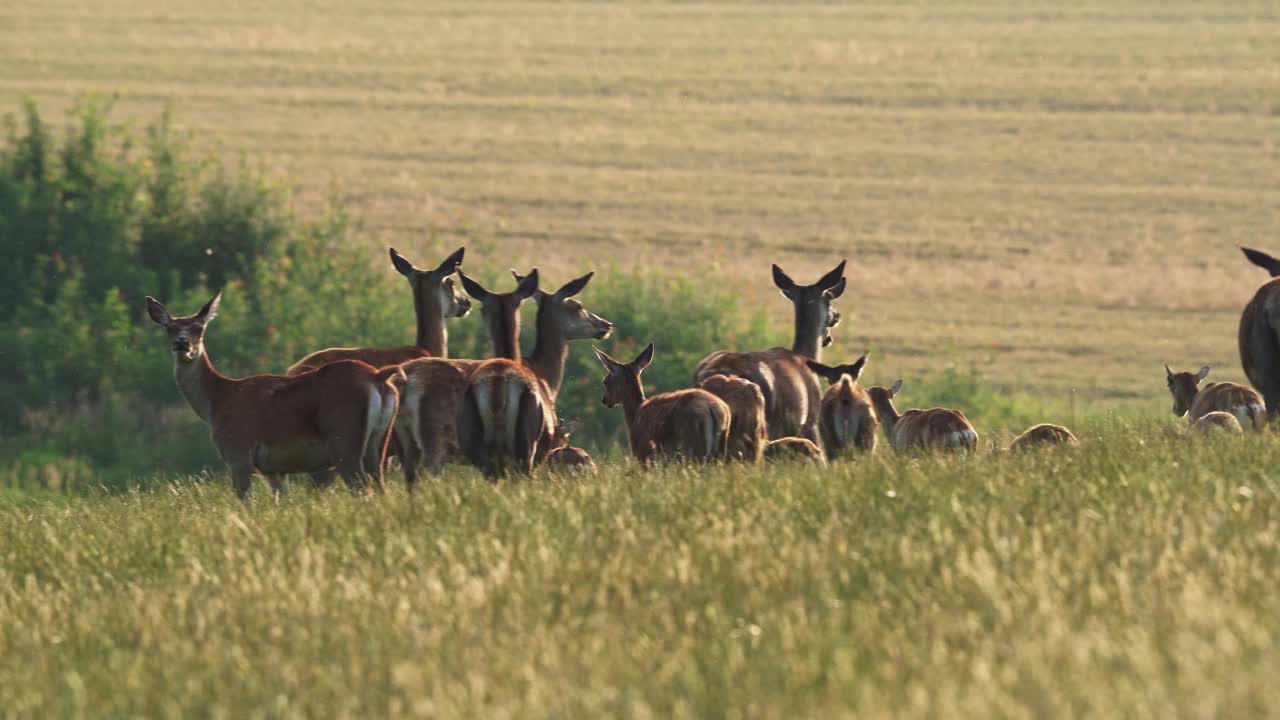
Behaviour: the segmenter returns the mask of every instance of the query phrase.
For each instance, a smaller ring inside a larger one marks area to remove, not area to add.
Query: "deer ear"
[[[1198,375],[1198,379],[1203,380],[1208,375],[1210,370],[1209,366],[1203,366],[1199,371]]]
[[[841,277],[835,285],[828,289],[824,293],[828,300],[833,300],[840,297],[846,288],[846,278]]]
[[[865,354],[853,363],[853,364],[846,366],[848,374],[855,380],[859,379],[864,368],[867,358]]]
[[[776,285],[788,299],[792,299],[796,284],[778,265],[774,264],[772,266],[773,281]]]
[[[449,275],[456,271],[462,264],[465,253],[465,246],[457,250],[449,256],[435,269],[435,273],[443,275]]]
[[[213,298],[198,312],[196,316],[203,324],[207,324],[215,318],[222,298],[222,291],[220,288]]]
[[[150,317],[154,322],[163,327],[168,327],[172,321],[171,315],[164,305],[152,297],[148,295],[145,299],[147,310]]]
[[[654,354],[654,345],[651,341],[630,364],[638,375],[641,372],[651,364]]]
[[[583,290],[594,275],[594,272],[590,272],[585,275],[574,280],[570,281],[557,290],[555,294],[558,298],[563,299],[575,296]]]
[[[890,398],[894,397],[901,389],[903,385],[903,379],[898,379],[891,386],[888,391]]]
[[[394,267],[399,273],[411,279],[413,278],[415,269],[411,263],[402,256],[393,248],[389,248],[389,254]]]
[[[811,371],[816,375],[832,383],[832,368],[817,361],[806,359],[806,364]]]
[[[1164,364],[1164,369],[1166,369],[1167,379],[1172,382],[1174,374],[1167,364]]]
[[[539,281],[539,271],[536,267],[531,270],[529,274],[519,281],[516,289],[512,294],[518,301],[522,301],[532,296],[538,291]]]
[[[621,364],[595,346],[593,344],[592,348],[603,366],[611,375],[618,372],[621,367]]]
[[[474,299],[481,302],[485,302],[490,297],[491,293],[480,284],[463,273],[459,269],[458,273],[463,285],[465,291]]]
[[[835,287],[837,283],[843,280],[843,275],[847,260],[842,260],[835,268],[826,274],[815,283],[817,287],[823,290],[830,290]]]
[[[566,438],[574,433],[580,431],[584,424],[580,418],[571,418],[560,422],[556,431]]]

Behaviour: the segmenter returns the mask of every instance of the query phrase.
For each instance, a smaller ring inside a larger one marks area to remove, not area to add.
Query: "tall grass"
[[[0,704],[10,716],[94,716],[749,717],[848,716],[1077,717],[1267,716],[1280,710],[1274,675],[1280,668],[1280,561],[1276,438],[1260,433],[1193,443],[1159,428],[1112,421],[1084,427],[1080,450],[1018,457],[989,452],[962,459],[881,455],[821,472],[806,466],[636,472],[632,465],[610,464],[591,482],[488,485],[468,472],[427,484],[411,503],[397,486],[384,498],[296,490],[277,505],[260,488],[251,507],[238,505],[225,484],[175,479],[153,491],[64,502],[0,498]]]

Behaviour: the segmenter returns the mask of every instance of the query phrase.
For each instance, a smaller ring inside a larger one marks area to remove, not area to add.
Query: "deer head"
[[[795,309],[797,344],[804,338],[821,336],[821,348],[830,345],[832,341],[831,329],[839,323],[841,316],[830,304],[845,291],[846,281],[843,276],[846,260],[842,262],[812,285],[799,285],[793,280],[776,264],[772,266],[773,278],[775,284],[786,298],[792,302]],[[800,353],[801,348],[793,348]]]
[[[496,356],[519,359],[519,307],[523,301],[537,293],[539,280],[536,268],[530,274],[517,284],[515,290],[509,293],[492,293],[460,270],[458,272],[467,293],[482,304],[482,314],[494,345]]]
[[[419,312],[432,314],[445,319],[464,317],[472,307],[467,297],[456,288],[452,276],[461,266],[465,252],[465,248],[458,249],[433,270],[423,270],[414,266],[393,248],[388,249],[394,268],[408,280],[414,293],[415,303]]]
[[[170,348],[177,362],[190,363],[200,358],[204,353],[203,334],[208,323],[212,321],[216,315],[222,294],[221,289],[196,315],[174,318],[164,305],[149,295],[145,299],[148,313],[151,319],[166,330],[169,338]]]
[[[876,411],[882,418],[891,420],[898,417],[891,400],[900,392],[903,385],[903,379],[897,379],[890,387],[874,386],[866,389]]]
[[[586,310],[582,303],[573,298],[582,291],[593,277],[594,272],[590,272],[583,276],[568,282],[551,294],[539,289],[537,293],[539,328],[541,332],[544,321],[553,322],[561,337],[567,340],[584,339],[607,340],[613,329],[613,323]],[[512,268],[511,272],[513,278],[519,283],[536,274],[539,270],[535,268],[527,275],[522,275]]]
[[[1210,368],[1206,366],[1202,367],[1197,373],[1187,372],[1173,373],[1166,363],[1165,367],[1168,386],[1174,401],[1172,411],[1175,416],[1181,417],[1188,412],[1198,392],[1198,384],[1208,375]]]
[[[651,363],[654,352],[654,346],[652,342],[630,363],[620,363],[593,345],[593,350],[608,373],[603,381],[604,389],[602,404],[611,408],[621,404],[632,403],[638,406],[639,402],[643,401],[643,391],[640,379],[641,372]]]

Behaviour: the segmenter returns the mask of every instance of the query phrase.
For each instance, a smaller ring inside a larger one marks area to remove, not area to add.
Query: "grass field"
[[[849,256],[851,287],[837,353],[875,350],[874,379],[934,372],[949,363],[981,370],[992,383],[1059,398],[1074,389],[1083,401],[1158,410],[1163,403],[1160,364],[1216,366],[1220,378],[1240,378],[1233,341],[1238,312],[1262,276],[1240,260],[1235,243],[1280,246],[1274,230],[1280,211],[1280,9],[1274,3],[1094,2],[891,3],[859,5],[335,2],[207,3],[188,0],[124,0],[103,8],[78,2],[13,0],[0,7],[0,90],[9,109],[26,93],[57,109],[85,91],[122,94],[115,115],[148,119],[172,100],[178,120],[210,147],[251,153],[296,186],[300,206],[313,209],[335,187],[352,201],[371,246],[393,243],[412,252],[470,242],[473,265],[541,265],[559,279],[588,267],[644,263],[687,273],[720,272],[742,285],[744,299],[774,316],[783,342],[789,310],[769,285],[768,264],[776,260],[804,279]],[[394,281],[380,254],[371,252],[372,281]]]
[[[91,499],[0,501],[0,706],[12,717],[724,717],[1266,717],[1277,713],[1280,627],[1280,490],[1275,473],[1280,447],[1271,434],[1189,443],[1164,429],[1103,423],[1084,429],[1082,450],[1019,459],[990,453],[963,460],[907,459],[887,454],[820,474],[801,468],[641,474],[613,465],[595,482],[489,486],[473,476],[429,484],[411,506],[398,486],[384,499],[295,490],[276,506],[262,492],[247,510],[220,484],[180,482],[152,493]]]

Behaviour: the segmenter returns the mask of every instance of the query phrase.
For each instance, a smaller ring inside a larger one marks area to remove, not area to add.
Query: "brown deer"
[[[1255,249],[1240,247],[1241,250],[1248,260],[1254,264],[1267,270],[1272,278],[1280,277],[1280,259],[1277,259],[1266,253]]]
[[[555,409],[567,359],[569,339],[607,338],[613,328],[612,323],[589,312],[574,297],[584,289],[594,275],[589,273],[567,283],[553,293],[537,293],[538,310],[535,349],[529,356],[497,359],[484,363],[470,376],[457,427],[458,442],[468,460],[479,467],[490,478],[511,471],[527,475],[551,448],[551,439],[555,429]],[[517,280],[524,277],[512,271]]]
[[[396,385],[404,381],[404,374],[396,365],[379,371],[359,361],[339,361],[296,376],[257,375],[234,379],[221,375],[210,362],[202,340],[207,326],[216,315],[222,295],[221,290],[196,315],[175,318],[157,299],[146,297],[148,315],[166,330],[174,358],[176,383],[196,413],[210,428],[213,442],[230,471],[236,494],[247,501],[254,471],[264,474],[277,494],[282,491],[284,474],[314,472],[335,467],[349,485],[357,488],[368,476],[380,490],[387,441],[397,412],[398,396]]]
[[[946,408],[912,409],[899,414],[894,408],[892,400],[900,392],[903,382],[900,378],[889,388],[874,386],[867,390],[891,447],[900,452],[919,449],[969,451],[976,449],[978,440],[977,432],[961,411]]]
[[[840,315],[830,304],[843,293],[846,283],[843,274],[846,262],[842,262],[812,285],[798,285],[776,265],[772,266],[774,283],[794,306],[794,337],[791,349],[778,347],[758,352],[717,351],[704,358],[695,369],[695,385],[715,373],[742,377],[760,386],[764,397],[770,437],[801,436],[819,443],[818,431],[821,391],[816,378],[805,365],[805,360],[821,360],[821,349],[832,342],[830,329],[840,322]]]
[[[1235,415],[1243,426],[1261,427],[1265,423],[1266,409],[1263,399],[1254,389],[1231,382],[1210,383],[1201,388],[1198,384],[1209,374],[1210,368],[1204,365],[1197,373],[1187,372],[1173,372],[1165,365],[1168,387],[1173,399],[1173,415],[1180,417],[1186,415],[1192,424],[1204,415],[1214,411],[1224,411]]]
[[[731,412],[731,421],[729,443],[729,457],[756,464],[762,460],[765,446],[768,442],[768,429],[763,394],[758,386],[744,378],[715,374],[701,380],[698,386],[722,399],[729,407]]]
[[[806,363],[813,373],[827,380],[829,387],[822,397],[819,429],[827,457],[833,460],[858,454],[874,452],[877,445],[877,433],[880,423],[867,391],[857,382],[868,358],[864,355],[850,365],[830,366],[811,360]]]
[[[1189,425],[1189,432],[1196,434],[1207,434],[1220,431],[1232,434],[1243,434],[1243,429],[1236,415],[1222,411],[1213,411],[1201,416]]]
[[[768,442],[764,451],[764,459],[769,462],[780,462],[801,461],[826,467],[827,463],[822,449],[814,442],[805,438],[793,437],[785,437]]]
[[[408,487],[411,491],[416,483],[417,471],[424,463],[429,474],[435,476],[439,474],[448,458],[458,451],[457,423],[469,377],[486,361],[463,359],[423,358],[402,364],[408,380],[403,391],[403,409],[396,424],[396,436],[403,453],[402,462]],[[519,358],[519,309],[522,302],[538,293],[539,277],[536,270],[520,281],[511,293],[493,293],[478,282],[459,271],[465,290],[481,304],[481,312],[495,357]]]
[[[394,268],[409,280],[413,294],[417,331],[416,343],[412,346],[380,348],[361,347],[325,349],[311,353],[290,367],[287,372],[291,375],[313,370],[335,360],[359,360],[375,367],[383,367],[422,357],[447,357],[447,319],[464,317],[470,309],[470,302],[455,287],[452,276],[461,266],[466,248],[458,249],[433,270],[422,270],[415,267],[392,247],[388,249]]]
[[[1077,446],[1079,442],[1072,432],[1065,426],[1047,423],[1040,423],[1029,428],[1013,440],[1009,448],[1011,452],[1028,451],[1050,446]]]
[[[547,453],[544,464],[549,474],[580,477],[597,474],[597,466],[585,450],[570,445],[570,435],[581,427],[581,420],[573,419],[560,422],[555,431],[551,444],[552,449]]]
[[[731,415],[729,406],[721,399],[703,389],[688,389],[665,393],[646,400],[640,378],[641,373],[652,361],[655,346],[651,343],[630,363],[620,363],[593,346],[598,358],[608,373],[604,380],[605,391],[602,402],[607,408],[622,405],[630,449],[638,461],[645,466],[651,465],[658,456],[679,456],[691,461],[704,463],[727,458]]]
[[[1261,286],[1243,310],[1238,333],[1239,352],[1243,369],[1251,384],[1261,394],[1269,416],[1273,417],[1280,412],[1280,278],[1276,278]]]

